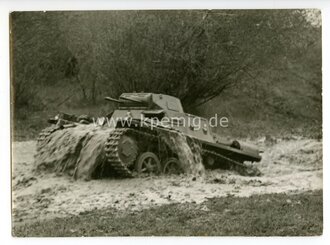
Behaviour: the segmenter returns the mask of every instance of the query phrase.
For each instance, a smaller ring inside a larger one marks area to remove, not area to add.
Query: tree
[[[275,67],[286,67],[289,61],[300,60],[306,53],[321,37],[320,27],[310,23],[319,13],[314,11],[314,17],[304,10],[193,10],[181,11],[114,11],[13,13],[12,17],[13,75],[16,102],[20,104],[23,97],[29,98],[29,93],[40,94],[37,88],[43,85],[73,86],[74,90],[63,91],[60,96],[67,98],[74,91],[80,91],[80,99],[88,103],[97,103],[98,99],[106,95],[117,96],[124,92],[150,92],[171,94],[180,98],[185,106],[189,110],[212,99],[242,79],[257,79],[259,72],[264,72]],[[316,68],[320,61],[316,57],[314,61]]]
[[[39,94],[43,87],[48,86],[54,86],[60,80],[64,78],[64,70],[66,65],[66,61],[68,57],[68,51],[63,45],[62,41],[63,36],[58,27],[55,13],[41,12],[15,12],[11,14],[11,57],[12,77],[13,99],[17,108],[27,106],[31,109],[40,109],[44,106],[41,100]]]

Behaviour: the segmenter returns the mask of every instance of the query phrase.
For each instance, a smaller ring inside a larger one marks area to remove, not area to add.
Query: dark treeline
[[[308,76],[319,83],[321,76],[321,51],[320,47],[321,37],[320,23],[316,22],[317,11],[295,10],[211,10],[192,11],[103,11],[81,12],[16,12],[11,14],[11,37],[13,97],[16,109],[27,107],[31,110],[43,110],[60,106],[67,103],[78,105],[98,104],[106,95],[116,97],[123,92],[156,92],[170,94],[180,98],[187,110],[210,100],[243,79],[252,77],[258,82],[258,74],[275,68],[287,72],[290,65],[299,63],[300,69],[291,71],[297,76],[305,76],[298,73],[308,68],[311,72]]]

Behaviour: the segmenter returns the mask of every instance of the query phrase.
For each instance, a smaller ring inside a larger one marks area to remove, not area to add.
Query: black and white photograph
[[[83,237],[166,236],[317,236],[323,235],[323,143],[322,120],[322,10],[315,8],[292,8],[288,9],[206,9],[15,11],[8,12],[10,36],[11,211],[11,231],[13,237]]]

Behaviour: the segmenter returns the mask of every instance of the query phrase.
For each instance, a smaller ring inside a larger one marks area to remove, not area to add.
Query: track
[[[157,141],[159,137],[157,130],[152,131],[146,127],[141,128],[117,128],[109,134],[109,136],[105,145],[106,158],[106,162],[111,165],[111,167],[119,176],[129,178],[134,177],[132,169],[127,166],[120,160],[118,152],[118,147],[120,138],[124,135],[132,136],[139,139],[139,140],[143,139],[143,142],[150,142]],[[209,155],[215,158],[216,162],[224,162],[229,163],[231,169],[237,172],[241,175],[246,176],[260,176],[261,172],[256,168],[243,164],[216,152],[216,151],[208,149],[203,145],[202,152],[203,156]],[[189,143],[190,147],[196,148],[198,144],[196,145],[196,140],[192,140],[195,144],[191,145]]]
[[[224,162],[229,163],[231,169],[235,170],[237,172],[241,175],[246,176],[260,176],[261,174],[260,170],[251,166],[248,166],[242,163],[236,161],[214,151],[203,149],[203,155],[208,155],[215,158],[216,160],[214,161],[219,162]]]
[[[119,157],[118,152],[118,147],[121,136],[128,132],[129,129],[125,128],[118,128],[113,131],[110,134],[105,145],[106,159],[106,160],[116,172],[119,175],[123,177],[133,177],[131,170],[127,169],[129,168],[123,164]]]
[[[120,138],[124,135],[132,136],[139,139],[144,139],[145,142],[151,142],[157,139],[156,131],[153,133],[148,132],[147,133],[148,129],[142,128],[137,129],[133,128],[117,128],[110,133],[105,146],[106,158],[106,162],[110,164],[112,169],[119,175],[122,177],[133,177],[133,173],[131,169],[122,162],[119,157],[118,151],[118,147]]]

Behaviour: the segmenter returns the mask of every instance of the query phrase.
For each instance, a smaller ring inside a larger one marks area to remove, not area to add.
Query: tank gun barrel
[[[120,103],[124,103],[124,102],[110,97],[106,97],[103,99],[113,102]]]
[[[145,102],[137,99],[136,99],[128,97],[120,97],[120,99],[119,100],[109,97],[105,97],[105,101],[106,100],[118,103],[125,103],[125,99],[127,103],[127,101],[138,103],[143,103]]]

